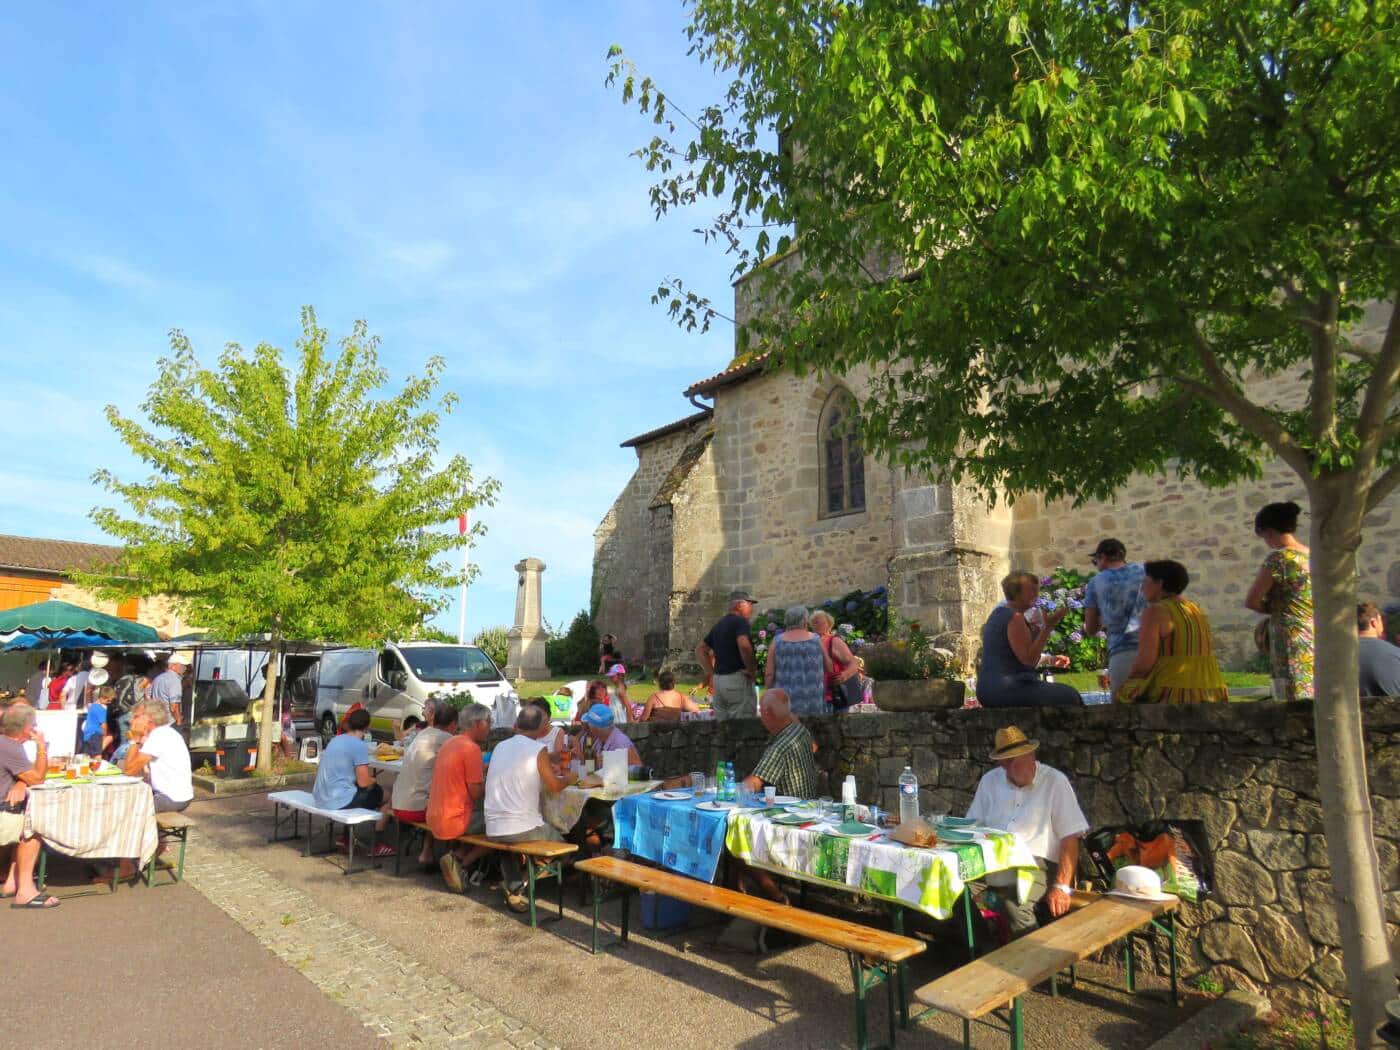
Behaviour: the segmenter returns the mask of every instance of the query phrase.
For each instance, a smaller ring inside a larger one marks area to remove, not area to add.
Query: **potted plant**
[[[886,641],[862,648],[866,675],[874,681],[874,701],[882,711],[912,711],[962,707],[966,688],[958,675],[959,668],[956,657],[950,650],[937,646],[915,621],[897,629]]]

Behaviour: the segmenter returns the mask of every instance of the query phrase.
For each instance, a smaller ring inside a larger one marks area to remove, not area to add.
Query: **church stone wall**
[[[639,466],[596,531],[593,586],[598,631],[617,635],[622,653],[631,660],[644,655],[648,637],[665,637],[668,624],[668,598],[671,590],[672,562],[672,511],[668,505],[658,515],[651,507],[654,497],[692,436],[688,429],[661,437],[637,448]]]

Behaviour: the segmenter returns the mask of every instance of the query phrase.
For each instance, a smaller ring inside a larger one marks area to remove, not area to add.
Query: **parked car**
[[[512,726],[519,708],[519,697],[491,658],[477,646],[425,642],[389,643],[381,650],[345,649],[328,652],[321,659],[315,713],[323,741],[333,737],[344,714],[356,703],[362,704],[371,714],[371,734],[388,739],[409,715],[421,717],[425,700],[435,696],[463,696],[491,708],[493,726]]]

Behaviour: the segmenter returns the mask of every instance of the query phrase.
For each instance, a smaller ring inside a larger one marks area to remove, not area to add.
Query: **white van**
[[[342,716],[357,702],[370,710],[372,735],[390,739],[408,716],[422,717],[424,702],[432,696],[465,694],[492,709],[492,726],[512,726],[519,709],[519,697],[489,656],[476,646],[425,642],[389,643],[382,650],[360,649],[331,650],[322,656],[314,715],[324,741],[334,736]]]

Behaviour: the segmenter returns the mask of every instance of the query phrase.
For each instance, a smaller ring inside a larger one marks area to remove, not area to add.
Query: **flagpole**
[[[463,544],[463,578],[460,586],[459,605],[459,644],[465,645],[467,589],[466,577],[469,569],[469,544]],[[465,536],[468,532],[469,514],[464,514],[459,517],[459,534]]]

